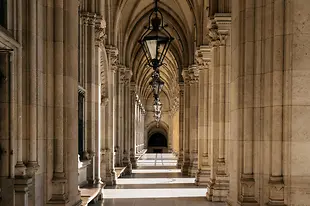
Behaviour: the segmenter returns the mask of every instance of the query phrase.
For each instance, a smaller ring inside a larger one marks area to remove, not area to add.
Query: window
[[[7,0],[0,0],[0,25],[5,28],[7,28]]]

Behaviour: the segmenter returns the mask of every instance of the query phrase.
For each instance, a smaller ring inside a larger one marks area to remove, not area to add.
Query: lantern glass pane
[[[151,58],[151,59],[155,59],[156,57],[157,44],[157,40],[147,40],[146,42]]]

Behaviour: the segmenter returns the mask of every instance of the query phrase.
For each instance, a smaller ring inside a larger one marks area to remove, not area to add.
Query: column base
[[[136,169],[137,167],[137,161],[135,157],[135,155],[136,154],[132,153],[130,155],[130,161],[132,165],[132,169]]]
[[[118,167],[122,167],[123,165],[123,160],[122,153],[119,149],[118,151],[118,147],[116,147],[115,151],[116,149],[115,156],[115,165]]]
[[[178,168],[182,168],[183,162],[183,152],[181,151],[180,150],[178,158],[177,165]]]
[[[32,178],[16,178],[14,181],[15,199],[15,205],[28,205],[29,197],[29,188],[31,187],[32,183]]]
[[[15,176],[21,177],[26,176],[26,167],[23,162],[17,162],[17,164],[15,166]]]
[[[68,195],[66,192],[66,188],[67,180],[64,173],[54,173],[54,176],[52,180],[53,190],[52,198],[48,201],[48,204],[65,204],[69,202]]]
[[[184,160],[183,164],[181,168],[182,175],[188,175],[190,167],[190,165],[189,158],[188,160]]]
[[[127,175],[133,174],[132,173],[132,165],[130,160],[128,156],[127,155],[123,155],[125,156],[123,159],[123,165],[126,166],[125,173]]]
[[[33,177],[39,168],[38,162],[34,161],[29,161],[26,166],[27,166],[26,171],[27,176],[29,177]]]
[[[114,168],[111,170],[106,172],[106,178],[105,183],[107,186],[111,186],[116,185],[116,174]]]
[[[252,200],[242,201],[239,200],[237,203],[238,205],[243,206],[259,206],[259,204],[256,200]]]
[[[197,172],[198,172],[198,159],[196,158],[194,158],[191,163],[188,174],[190,177],[195,177]]]
[[[245,206],[259,206],[259,204],[256,200],[254,194],[255,186],[255,182],[252,174],[242,174],[241,181],[241,190],[242,192],[238,200],[238,205]]]
[[[221,175],[220,177],[219,174],[216,178],[216,180],[209,180],[207,184],[207,191],[206,196],[207,200],[214,202],[224,202],[227,200],[229,189],[229,177],[225,175]]]
[[[195,179],[195,184],[199,186],[207,186],[208,184],[208,180],[209,182],[211,172],[210,169],[199,169],[196,174]]]
[[[269,206],[274,206],[272,205],[281,206],[285,206],[284,201],[284,184],[283,177],[281,176],[271,176],[269,180],[269,200],[267,204]]]

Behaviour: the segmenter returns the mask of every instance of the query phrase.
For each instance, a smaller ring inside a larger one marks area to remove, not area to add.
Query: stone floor
[[[92,206],[170,206],[184,206],[188,205],[193,206],[223,206],[226,204],[220,203],[213,203],[207,202],[205,198],[206,188],[202,187],[198,187],[194,185],[194,178],[190,178],[182,175],[180,170],[176,168],[177,159],[171,154],[146,154],[138,160],[138,168],[134,170],[132,176],[127,176],[117,179],[117,185],[112,187],[107,187],[104,190],[104,200]]]

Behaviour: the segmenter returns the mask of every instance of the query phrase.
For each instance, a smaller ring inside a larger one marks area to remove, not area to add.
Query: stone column
[[[29,188],[30,188],[32,184],[32,180],[31,178],[27,178],[23,179],[21,178],[17,178],[19,179],[15,179],[14,185],[15,195],[15,205],[28,206],[28,205],[30,206],[32,205],[29,205],[29,197],[28,199],[29,193]]]
[[[143,106],[142,111],[142,118],[141,133],[141,151],[144,149],[145,145],[144,137],[145,131],[145,120],[146,112]]]
[[[142,138],[143,132],[142,134],[143,127],[142,129],[143,123],[142,124],[143,114],[143,110],[141,102],[140,101],[139,110],[139,144],[137,145],[139,145],[138,149],[140,153],[141,151],[142,142]]]
[[[55,90],[54,97],[54,133],[55,137],[54,154],[54,170],[52,183],[53,187],[52,198],[51,202],[56,202],[63,203],[69,200],[67,194],[66,187],[67,178],[65,177],[64,164],[64,124],[65,126],[64,117],[64,65],[64,54],[65,56],[64,47],[64,2],[60,0],[54,1],[55,13],[54,15],[55,19],[55,28],[57,28],[54,32],[54,92]]]
[[[101,134],[100,147],[101,145],[100,154],[100,173],[101,181],[104,182],[105,182],[106,177],[108,172],[109,172],[107,168],[108,168],[109,161],[108,157],[109,153],[109,148],[107,143],[108,135],[108,101],[109,101],[107,96],[104,95],[108,95],[101,92],[101,108],[100,115],[101,113],[100,122]]]
[[[270,60],[272,68],[271,69],[271,75],[265,74],[265,82],[266,89],[269,85],[271,90],[266,100],[267,105],[269,99],[271,107],[270,112],[272,116],[271,120],[267,117],[271,125],[270,137],[271,145],[271,160],[270,164],[271,172],[269,176],[269,190],[268,205],[281,205],[279,206],[289,205],[289,203],[285,203],[285,189],[283,176],[285,169],[283,166],[283,152],[284,138],[288,134],[284,134],[284,130],[287,126],[284,118],[287,114],[283,107],[284,103],[284,98],[288,96],[284,92],[285,81],[288,81],[284,79],[285,75],[284,72],[288,65],[285,65],[286,53],[284,45],[285,40],[284,36],[285,30],[284,31],[285,24],[284,24],[286,8],[285,7],[285,0],[281,0],[277,1],[273,1],[271,6],[267,6],[267,11],[273,12],[273,18],[270,19],[270,23],[273,27],[273,31],[270,35],[272,36],[273,43],[271,51]],[[308,201],[305,197],[299,204],[304,201],[308,203],[310,199],[308,196]],[[266,122],[263,128],[267,128]],[[309,8],[306,13],[309,15]],[[265,49],[269,49],[267,45]],[[301,82],[298,79],[297,82]],[[295,204],[298,205],[297,201]],[[309,192],[309,185],[308,190]]]
[[[15,176],[24,176],[26,173],[26,168],[23,161],[23,135],[24,137],[23,130],[23,120],[24,116],[23,111],[23,75],[18,75],[17,78],[17,111],[18,115],[17,122],[17,150],[15,170]],[[23,2],[22,0],[18,0],[16,5],[17,9],[16,10],[18,15],[17,16],[17,31],[18,29],[17,36],[17,40],[19,44],[23,45],[23,15],[25,11],[23,8]],[[17,74],[23,74],[23,49],[21,46],[18,50],[17,55]],[[52,38],[48,40],[51,42],[54,40]],[[55,5],[51,5],[52,8]]]
[[[86,74],[86,82],[85,115],[86,123],[85,121],[86,146],[86,150],[83,158],[87,160],[91,160],[91,164],[87,168],[87,179],[90,184],[94,184],[95,174],[95,150],[96,128],[96,118],[98,114],[96,106],[98,106],[97,103],[96,95],[99,91],[99,86],[96,80],[99,75],[98,68],[95,67],[96,61],[95,63],[96,58],[95,37],[95,21],[96,13],[85,12],[81,15],[83,15],[86,23],[85,27],[86,31],[84,34],[86,39],[86,56],[85,58],[87,63],[85,68]]]
[[[178,162],[177,164],[178,168],[181,168],[183,164],[183,154],[184,150],[183,147],[184,129],[184,83],[180,83],[179,86],[180,89],[179,94],[179,147]]]
[[[130,80],[132,76],[132,71],[128,68],[126,68],[125,73],[125,80],[124,103],[124,112],[125,116],[123,122],[124,120],[124,139],[123,158],[123,166],[127,166],[126,171],[127,175],[132,173],[132,165],[130,160],[131,134],[131,123],[132,119],[131,117],[131,113],[132,107],[131,109],[130,88]]]
[[[136,105],[136,143],[135,147],[136,149],[136,153],[139,153],[140,136],[140,107],[139,100],[137,100]]]
[[[211,107],[211,119],[210,124],[211,134],[210,138],[211,138],[210,162],[211,170],[210,179],[208,183],[208,188],[207,199],[214,201],[224,201],[227,199],[229,183],[227,172],[226,159],[225,161],[226,153],[226,148],[225,141],[228,137],[227,131],[229,120],[229,104],[227,92],[227,88],[228,82],[227,78],[229,74],[227,70],[227,55],[230,51],[226,52],[226,41],[230,26],[230,15],[222,16],[216,14],[213,21],[211,23],[209,34],[212,46],[211,82],[211,99],[212,104]]]
[[[131,83],[130,88],[130,99],[131,115],[130,113],[131,118],[131,122],[130,129],[131,127],[130,142],[130,159],[132,166],[133,169],[137,167],[137,164],[135,156],[136,154],[136,148],[135,150],[136,142],[136,103],[136,87],[135,83]]]
[[[38,25],[37,18],[37,0],[30,0],[29,3],[29,42],[28,48],[29,48],[29,86],[30,84],[29,91],[30,89],[29,96],[30,100],[29,101],[29,146],[30,144],[29,153],[29,157],[27,165],[27,170],[28,168],[31,170],[38,168],[37,155],[37,110],[38,103],[37,94],[38,90],[37,85],[38,74],[37,63],[37,23]],[[34,171],[30,172],[33,173]]]
[[[109,99],[107,108],[106,119],[108,122],[107,134],[106,141],[106,155],[105,153],[106,159],[106,184],[109,185],[113,185],[116,183],[115,168],[115,163],[114,150],[116,130],[115,125],[115,118],[116,120],[115,113],[116,108],[115,95],[115,91],[116,85],[115,81],[116,77],[117,63],[118,50],[114,47],[108,46],[106,46],[108,57],[109,62],[108,77],[108,89]]]
[[[102,178],[101,171],[101,164],[102,158],[101,160],[102,155],[101,153],[102,145],[102,141],[104,137],[101,130],[105,131],[104,130],[104,128],[100,125],[102,121],[104,121],[102,110],[103,103],[101,99],[105,99],[102,97],[104,88],[102,88],[101,84],[103,83],[104,79],[102,79],[102,73],[104,69],[103,66],[103,47],[104,47],[103,43],[105,34],[104,33],[104,28],[102,24],[103,20],[103,17],[99,16],[97,16],[96,21],[96,25],[95,29],[96,33],[95,55],[96,59],[95,57],[96,79],[96,87],[98,87],[98,91],[96,92],[95,99],[96,108],[95,113],[96,117],[95,140],[95,182],[96,184],[101,183],[101,176]]]
[[[190,164],[189,173],[188,173],[191,177],[195,176],[198,169],[198,115],[197,117],[198,111],[198,106],[199,94],[198,90],[199,76],[199,70],[197,66],[198,65],[193,65],[189,68],[190,82],[190,112],[189,116],[190,134]]]
[[[138,100],[137,107],[137,130],[136,145],[136,152],[138,153],[140,152],[140,148],[141,134],[141,104],[140,100]]]
[[[117,95],[117,134],[115,151],[116,151],[115,155],[116,159],[116,165],[119,166],[123,166],[123,161],[124,133],[124,107],[125,109],[124,100],[124,96],[125,97],[124,93],[125,73],[125,67],[120,65],[118,71],[118,79],[117,90],[118,88]]]
[[[189,171],[190,161],[190,147],[189,149],[190,133],[189,115],[190,113],[189,109],[190,97],[190,91],[189,82],[190,80],[189,71],[186,67],[184,70],[183,68],[182,74],[184,81],[184,112],[183,135],[183,164],[181,169],[182,173],[187,175]]]
[[[257,196],[256,190],[260,187],[256,181],[254,172],[255,154],[255,139],[256,137],[255,130],[259,128],[260,117],[255,118],[255,105],[257,101],[255,92],[258,91],[254,88],[255,76],[255,33],[260,33],[261,28],[255,32],[255,11],[254,13],[255,0],[250,0],[240,3],[240,9],[242,6],[242,15],[237,21],[242,21],[242,24],[238,25],[239,29],[239,39],[233,39],[232,42],[234,45],[232,49],[233,58],[232,61],[233,67],[231,71],[231,89],[232,93],[231,104],[231,120],[230,155],[235,154],[235,151],[239,151],[236,155],[229,158],[230,164],[235,164],[230,166],[230,179],[230,188],[228,200],[228,204],[253,205],[260,205],[256,198]],[[236,48],[236,44],[240,44],[237,50]],[[232,188],[236,189],[238,191],[232,191]],[[233,26],[232,31],[237,28]],[[236,14],[240,11],[235,10]],[[257,140],[261,141],[259,136]],[[233,196],[233,203],[231,200]],[[233,32],[232,39],[234,36]]]
[[[216,201],[215,199],[214,188],[216,177],[217,168],[219,136],[219,85],[220,87],[219,80],[219,74],[218,61],[219,57],[218,52],[218,46],[219,42],[216,22],[213,20],[211,25],[210,32],[215,34],[211,40],[211,60],[209,78],[210,85],[209,90],[210,95],[209,99],[210,103],[209,110],[210,111],[209,115],[209,127],[210,131],[208,135],[208,142],[210,150],[210,157],[209,155],[210,163],[210,170],[211,168],[210,178],[207,184],[208,190],[206,195],[208,200],[212,201]]]
[[[201,46],[197,52],[196,57],[196,63],[200,71],[199,76],[199,98],[198,119],[199,123],[198,132],[198,146],[199,144],[198,153],[198,171],[196,177],[196,181],[195,179],[197,185],[206,185],[210,177],[210,166],[209,161],[208,138],[208,117],[209,113],[208,106],[210,102],[208,98],[209,92],[209,64],[211,60],[211,50],[210,46]]]

